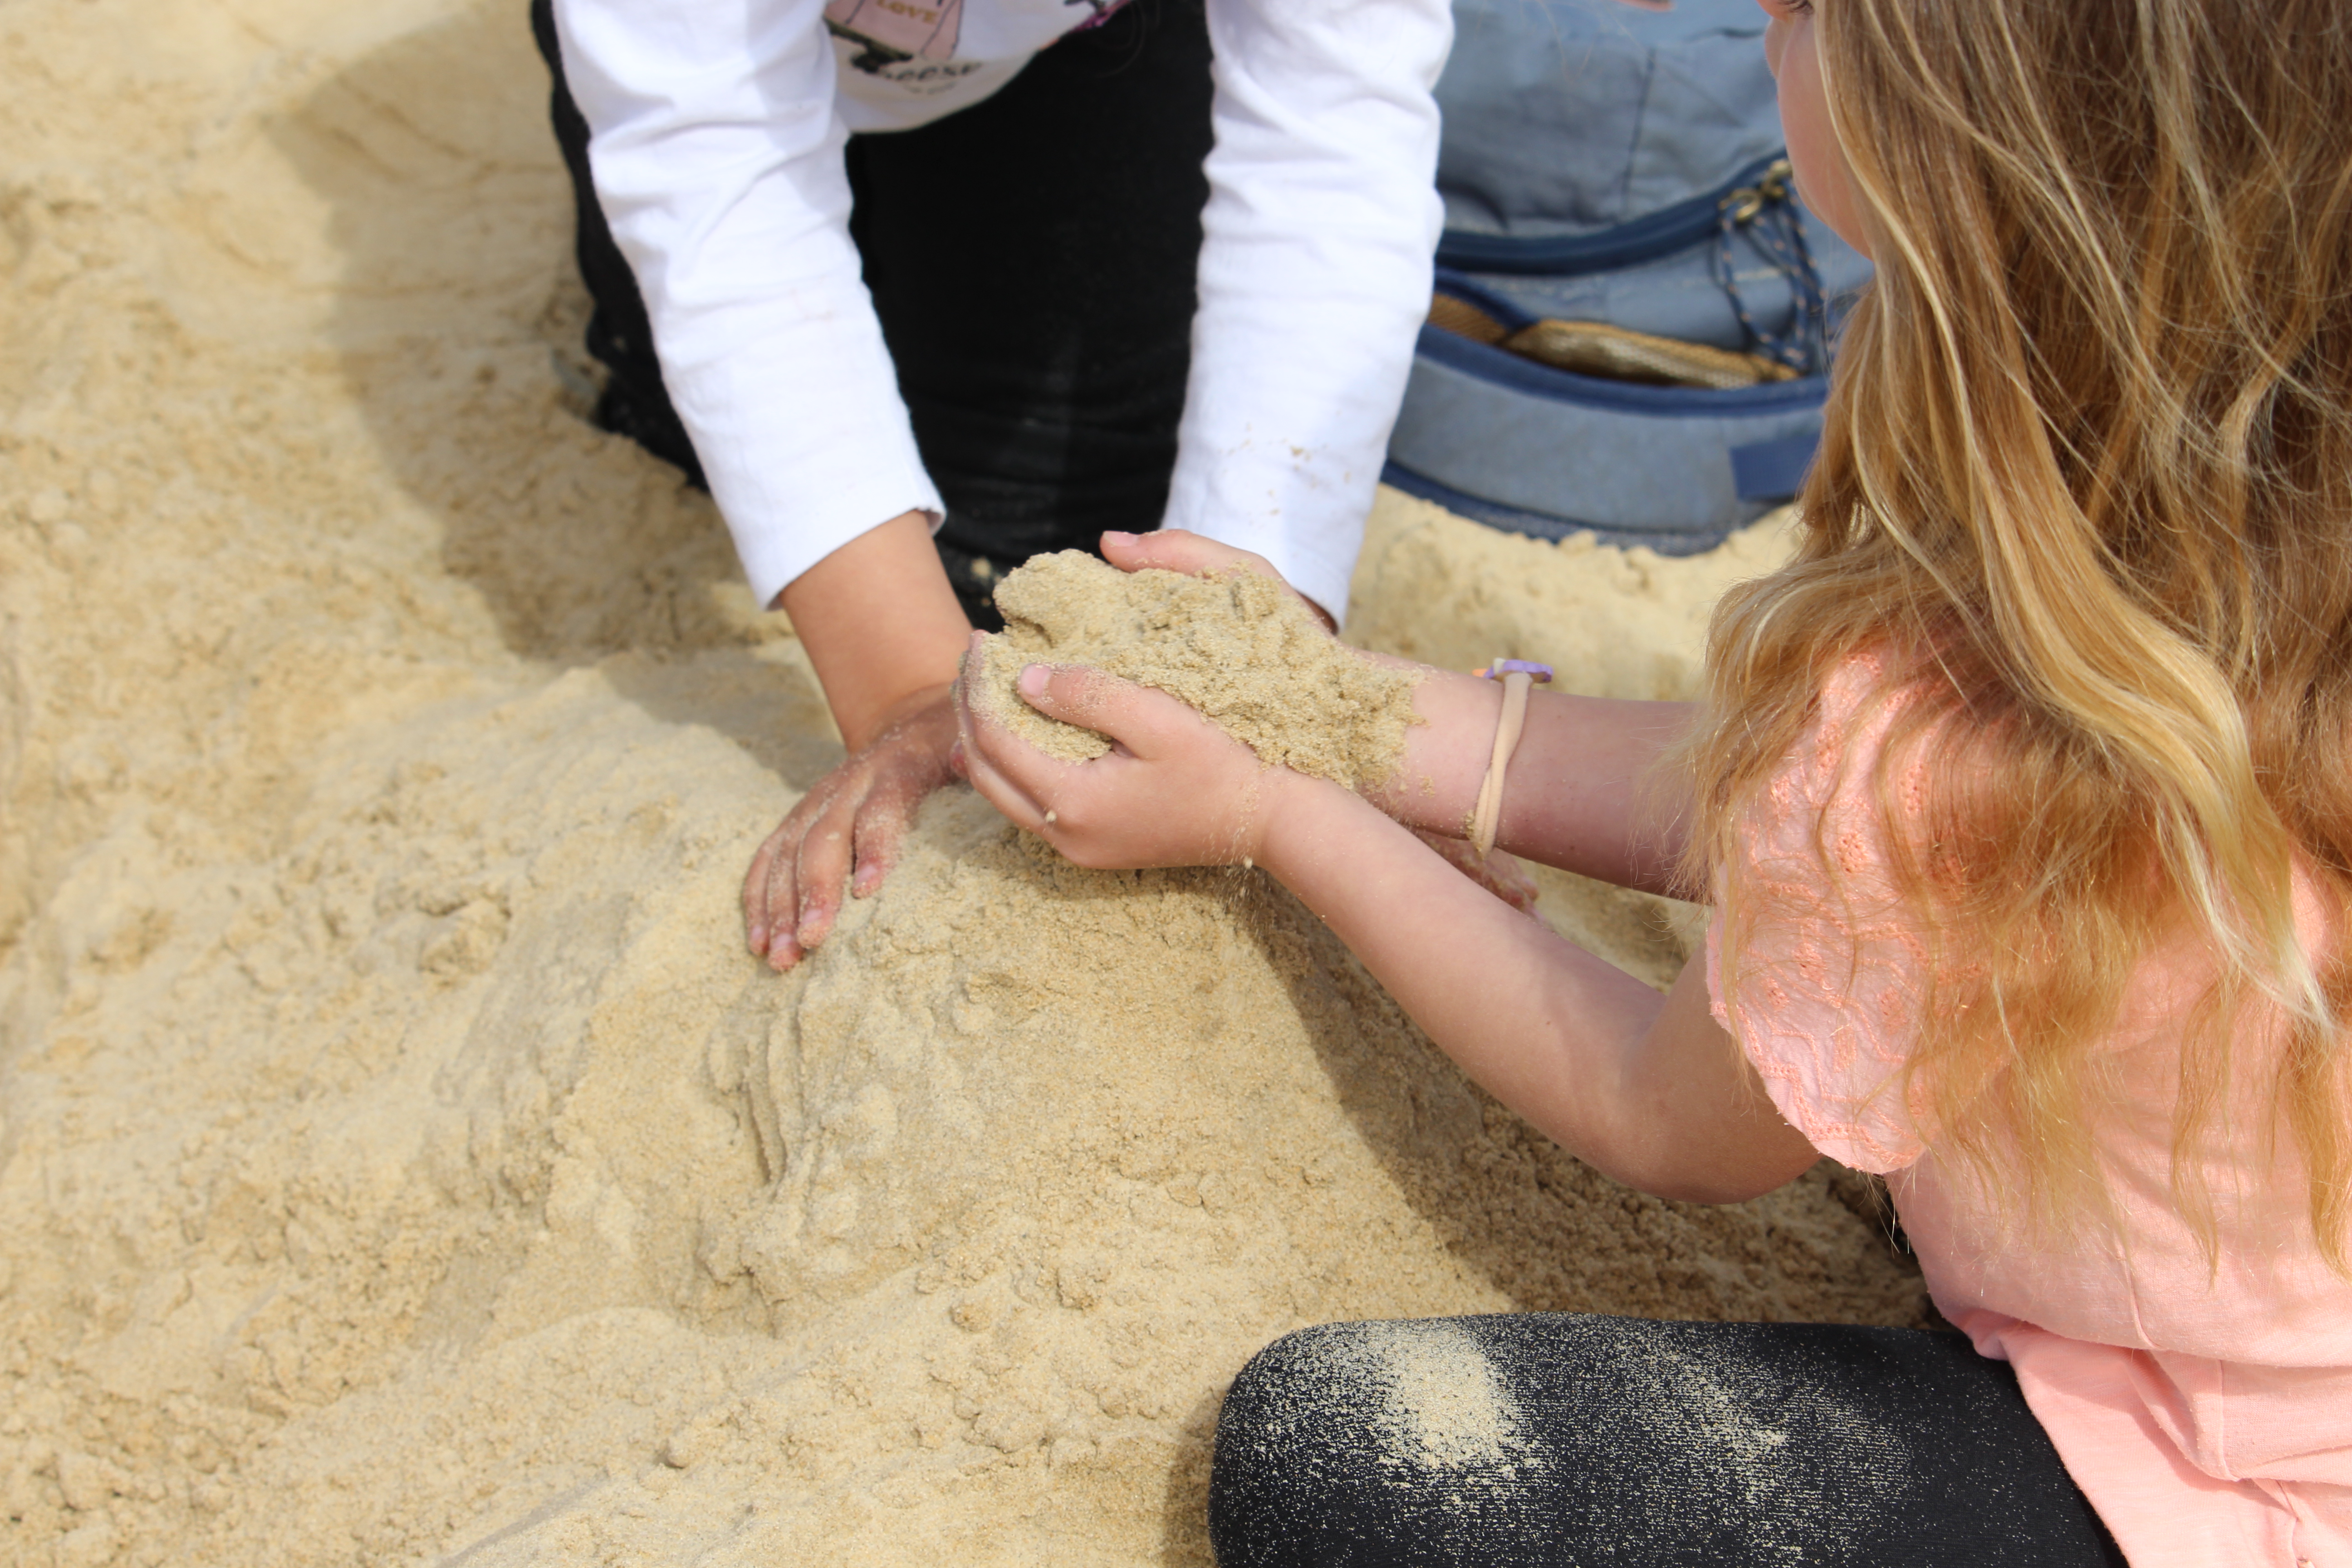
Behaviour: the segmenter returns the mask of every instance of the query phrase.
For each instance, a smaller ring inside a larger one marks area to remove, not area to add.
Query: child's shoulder
[[[1849,652],[1822,668],[1810,717],[1780,764],[1750,799],[1738,822],[1738,850],[1719,868],[1705,961],[1715,1016],[1740,1041],[1782,1114],[1826,1154],[1861,1169],[1889,1173],[1916,1161],[1923,1148],[1916,1117],[1888,1088],[1900,1074],[1916,1027],[1914,1006],[1935,949],[1903,899],[1896,837],[1924,826],[1929,772],[1948,705],[1938,703],[1933,661],[1910,660],[1885,645]],[[1926,724],[1905,724],[1928,703]]]
[[[1886,830],[1920,826],[1931,769],[1946,765],[1985,765],[1981,751],[1953,731],[1958,711],[1949,700],[1950,685],[1932,657],[1911,654],[1885,644],[1872,644],[1836,657],[1822,671],[1811,715],[1778,768],[1750,805],[1748,835],[1772,827],[1817,829],[1835,823],[1852,835],[1881,839]]]

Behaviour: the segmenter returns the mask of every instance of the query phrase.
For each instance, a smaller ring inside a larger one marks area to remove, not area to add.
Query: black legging
[[[1573,1565],[1577,1568],[1823,1564],[1867,1568],[2123,1568],[2122,1556],[2063,1466],[2004,1363],[1980,1358],[1959,1334],[1849,1326],[1678,1322],[1551,1313],[1323,1325],[1288,1335],[1258,1353],[1228,1393],[1218,1426],[1211,1500],[1211,1535],[1221,1568]]]
[[[986,101],[918,130],[852,137],[846,158],[855,206],[851,226],[925,463],[948,506],[940,552],[968,611],[986,620],[990,578],[1037,552],[1093,545],[1104,529],[1148,531],[1162,521],[1187,374],[1210,131],[1210,54],[1202,0],[1134,0],[1103,26],[1057,41]],[[533,31],[554,75],[551,117],[576,194],[578,265],[594,303],[587,346],[612,372],[597,421],[702,479],[693,450],[664,390],[642,300],[594,198],[586,163],[587,129],[565,88],[550,0],[531,0]]]

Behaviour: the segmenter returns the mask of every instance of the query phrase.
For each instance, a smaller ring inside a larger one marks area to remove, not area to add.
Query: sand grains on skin
[[[1242,569],[1204,578],[1152,568],[1128,574],[1080,551],[1066,551],[1036,558],[1005,577],[994,594],[1007,629],[984,644],[974,701],[982,712],[1051,756],[1077,763],[1107,753],[1111,743],[1099,733],[1040,715],[1020,698],[1014,683],[1031,663],[1088,667],[1174,696],[1247,744],[1266,765],[1286,767],[1355,789],[1381,783],[1396,772],[1408,727],[1419,721],[1412,706],[1417,674],[1370,660],[1328,635],[1297,596],[1276,581]]]

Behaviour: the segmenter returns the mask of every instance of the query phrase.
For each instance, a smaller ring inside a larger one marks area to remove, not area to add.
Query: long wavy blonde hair
[[[2309,1172],[2310,1218],[2328,1262],[2344,1272],[2352,1191],[2347,1035],[2352,961],[2299,940],[2289,887],[2298,863],[2339,918],[2352,904],[2352,6],[2340,0],[1819,0],[1817,28],[1831,112],[1878,269],[1844,330],[1820,458],[1801,496],[1801,542],[1793,563],[1728,595],[1713,623],[1706,716],[1685,754],[1700,784],[1688,873],[1731,868],[1738,816],[1804,732],[1828,671],[1859,650],[1891,650],[1886,681],[1916,689],[1885,755],[1966,744],[1979,765],[1933,768],[1929,843],[1897,853],[1897,891],[1945,942],[1906,1087],[1947,1149],[2044,1216],[2098,1195],[2091,1131],[2109,1086],[2098,1044],[2140,959],[2184,929],[2205,939],[2222,979],[2184,1029],[2172,1153],[2174,1198],[2215,1247],[2199,1156],[2226,1104],[2237,1003],[2265,997],[2288,1019],[2273,1101]]]

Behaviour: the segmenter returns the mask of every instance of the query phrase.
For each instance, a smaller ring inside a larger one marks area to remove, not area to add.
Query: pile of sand
[[[898,876],[801,972],[779,981],[742,953],[733,894],[752,845],[839,752],[790,628],[748,604],[710,510],[656,464],[583,426],[564,206],[520,5],[21,0],[7,12],[0,216],[0,1556],[17,1563],[1200,1562],[1207,1438],[1221,1388],[1268,1337],[1319,1318],[1535,1308],[1910,1321],[1918,1288],[1822,1172],[1759,1204],[1706,1211],[1629,1194],[1560,1154],[1467,1086],[1294,901],[1253,873],[1083,874],[1014,835],[967,792],[934,802]],[[1686,690],[1706,602],[1777,548],[1762,532],[1691,563],[1509,539],[1389,497],[1360,574],[1355,636],[1460,667],[1500,654],[1547,658],[1581,689],[1649,697]],[[1654,903],[1544,874],[1546,917],[1655,981],[1680,963],[1684,930]]]

